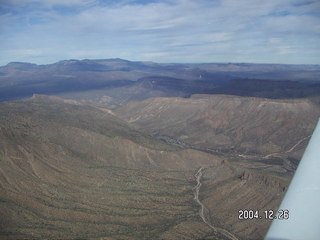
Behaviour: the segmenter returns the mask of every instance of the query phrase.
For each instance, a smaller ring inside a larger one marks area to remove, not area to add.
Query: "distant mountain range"
[[[147,97],[169,96],[182,97],[188,97],[194,94],[204,93],[219,94],[232,94],[242,96],[254,96],[272,98],[290,98],[312,96],[320,92],[320,65],[295,65],[230,63],[230,64],[215,63],[209,64],[162,64],[150,62],[135,62],[119,59],[107,59],[103,60],[68,60],[46,65],[14,62],[0,68],[0,101],[19,99],[30,97],[34,94],[50,94],[73,98],[80,94],[90,101],[105,103],[102,97],[107,96],[111,97],[110,103],[118,105],[131,100],[141,99],[147,89]]]

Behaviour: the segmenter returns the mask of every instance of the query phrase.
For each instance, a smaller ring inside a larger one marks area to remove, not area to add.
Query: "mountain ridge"
[[[304,137],[310,136],[317,121],[320,115],[320,106],[309,99],[270,99],[247,97],[243,97],[228,95],[192,95],[191,98],[152,98],[142,101],[131,102],[121,107],[114,110],[116,114],[136,126],[142,131],[155,135],[165,135],[185,142],[192,145],[203,148],[219,149],[223,151],[225,145],[227,151],[233,151],[245,154],[267,154],[279,152],[284,152],[291,148]],[[289,153],[297,159],[300,159],[302,153],[300,149],[295,156],[295,152]],[[308,119],[304,118],[308,115]],[[298,130],[295,126],[299,126]]]
[[[113,98],[116,106],[125,102],[137,99],[137,95],[141,96],[150,88],[145,88],[138,83],[148,78],[155,82],[153,91],[149,96],[170,96],[187,97],[196,93],[212,93],[217,94],[254,95],[264,97],[292,97],[305,97],[318,94],[320,87],[320,66],[283,65],[239,64],[166,64],[137,61],[131,61],[120,59],[74,60],[64,60],[53,64],[39,65],[27,63],[10,63],[5,66],[0,67],[0,101],[5,101],[30,97],[35,93],[42,94],[61,95],[66,98],[71,98],[77,95],[88,95],[88,100],[98,102],[105,96]],[[286,83],[288,90],[283,91],[283,80],[291,80]],[[176,86],[185,85],[183,91],[178,91]],[[112,91],[118,91],[119,97],[112,95]],[[99,97],[90,91],[100,91]],[[249,87],[245,93],[243,88],[245,84]],[[282,92],[277,92],[276,88],[282,88]]]

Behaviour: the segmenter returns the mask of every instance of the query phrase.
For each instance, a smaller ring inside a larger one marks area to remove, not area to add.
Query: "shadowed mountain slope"
[[[27,98],[35,94],[45,94],[60,95],[66,98],[80,99],[102,106],[118,106],[131,100],[141,100],[150,97],[188,97],[194,94],[231,94],[243,96],[249,96],[273,98],[292,98],[319,95],[320,87],[320,67],[316,65],[288,65],[266,64],[163,64],[148,62],[135,62],[119,59],[113,59],[87,60],[65,60],[53,64],[43,65],[15,62],[0,67],[0,101],[4,101]]]
[[[122,86],[129,86],[135,83],[138,79],[151,76],[178,78],[186,80],[198,79],[201,73],[203,76],[203,80],[208,80],[213,81],[215,78],[213,73],[208,73],[204,70],[200,71],[197,67],[189,68],[178,65],[171,65],[143,62],[132,62],[120,59],[107,59],[103,60],[68,60],[46,65],[40,65],[16,62],[10,63],[5,66],[0,67],[0,101],[30,97],[34,94],[52,94],[80,92],[96,89],[110,89]]]
[[[313,96],[320,96],[320,83],[311,83],[307,84],[302,82],[282,80],[283,81],[275,80],[247,79],[233,79],[226,84],[217,88],[210,93],[223,94],[233,95],[240,96],[244,96],[265,98],[278,99],[299,98],[303,98]]]

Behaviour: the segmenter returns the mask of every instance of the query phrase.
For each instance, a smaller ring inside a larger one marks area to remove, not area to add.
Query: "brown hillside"
[[[265,155],[273,153],[284,153],[293,157],[300,159],[302,153],[320,115],[320,109],[318,105],[307,99],[301,99],[279,100],[221,95],[193,95],[192,98],[159,98],[149,99],[139,102],[132,102],[118,109],[117,114],[140,129],[148,133],[156,135],[165,135],[182,141],[188,144],[203,148],[219,150],[226,152],[233,152],[249,154],[260,154]]]
[[[229,239],[223,231],[229,231],[239,239],[254,239],[264,233],[269,225],[268,222],[252,221],[250,225],[244,222],[234,223],[234,213],[240,207],[271,208],[278,205],[288,178],[278,179],[268,174],[264,181],[255,181],[241,182],[241,175],[247,167],[231,164],[222,157],[200,151],[170,145],[139,132],[106,110],[56,98],[35,95],[32,100],[0,103],[0,239],[191,239]],[[204,176],[198,180],[203,184],[199,191],[198,197],[206,205],[209,212],[206,216],[212,224],[219,227],[218,232],[204,222],[199,213],[200,205],[195,201],[196,173],[200,167],[204,167]],[[250,175],[261,176],[259,168],[251,165]],[[228,209],[229,214],[225,215],[216,210],[216,206]],[[255,197],[259,188],[265,188],[259,198]],[[244,192],[249,200],[239,204]],[[260,202],[264,195],[268,193],[268,198]]]

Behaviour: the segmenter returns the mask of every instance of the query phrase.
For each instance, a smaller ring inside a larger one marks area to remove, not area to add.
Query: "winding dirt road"
[[[237,238],[231,233],[226,230],[212,225],[210,221],[207,216],[209,213],[209,211],[199,199],[199,192],[202,185],[201,180],[201,176],[202,178],[204,168],[202,167],[201,166],[195,175],[194,175],[196,179],[197,183],[197,184],[194,188],[194,199],[200,206],[199,214],[205,224],[206,224],[216,232],[220,233],[221,234],[230,239],[235,240],[240,240]]]

